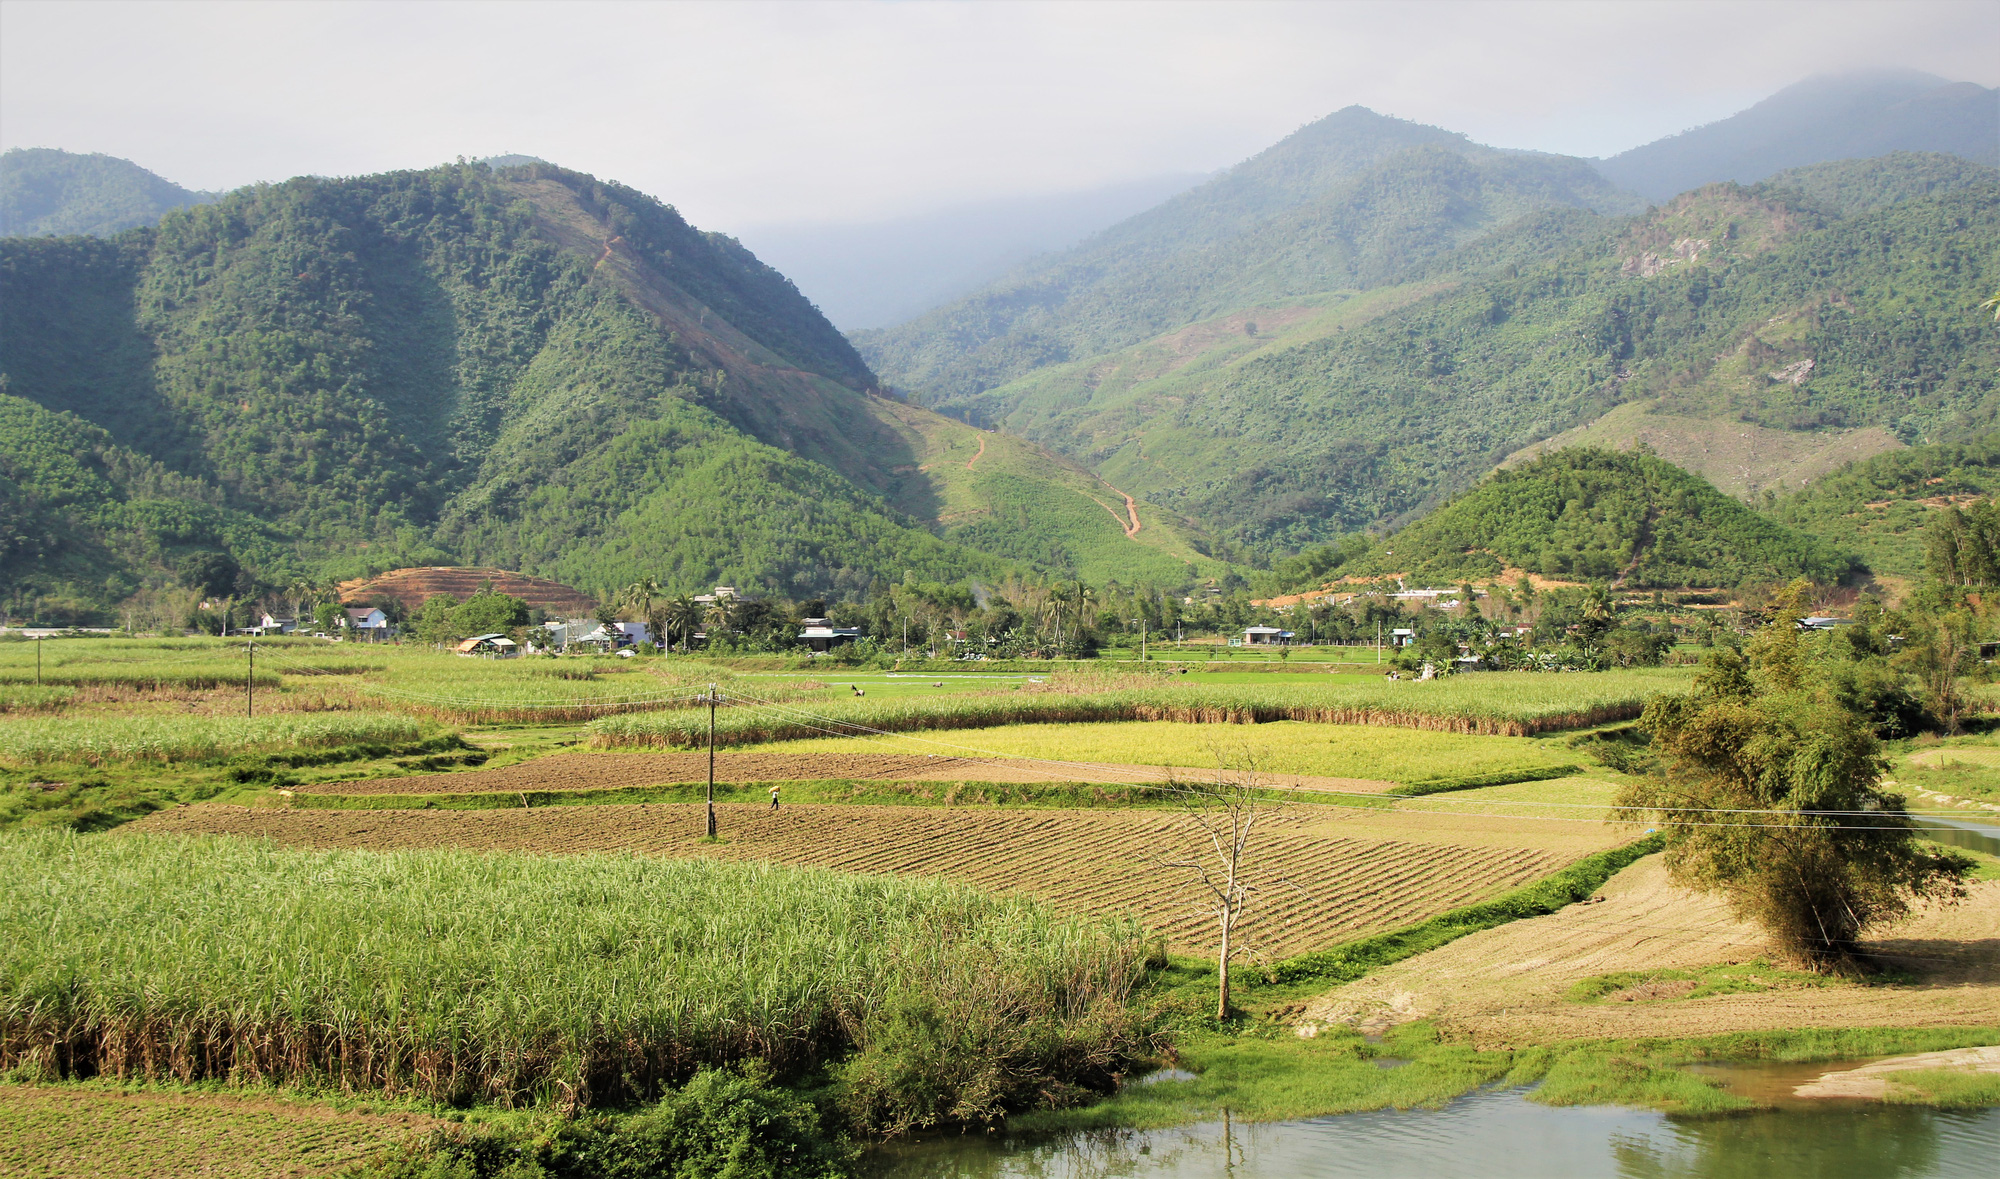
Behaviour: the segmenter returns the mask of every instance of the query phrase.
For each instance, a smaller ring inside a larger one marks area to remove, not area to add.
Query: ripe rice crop
[[[0,721],[0,759],[19,762],[75,760],[97,765],[113,761],[166,760],[201,760],[243,751],[286,747],[405,742],[417,738],[420,724],[412,717],[389,713],[326,712],[322,713],[287,713],[253,718],[173,715],[98,716],[85,720],[40,718]]]
[[[573,1109],[648,1097],[704,1064],[759,1057],[784,1074],[867,1049],[883,1018],[931,1018],[1001,1066],[1062,1084],[1105,1083],[1127,1047],[1124,1003],[1143,951],[1136,930],[1057,918],[1046,907],[941,882],[742,864],[603,856],[548,857],[448,851],[303,851],[247,841],[124,834],[88,838],[40,834],[0,837],[0,1066],[33,1075],[289,1083],[412,1094],[436,1101],[548,1102]],[[925,1068],[919,1058],[886,1067]]]
[[[1652,694],[1684,685],[1683,672],[1632,671],[1590,674],[1486,673],[1456,676],[1439,681],[1312,686],[1162,683],[1158,686],[1097,693],[1015,692],[953,696],[817,700],[801,707],[744,694],[717,723],[718,744],[744,744],[851,734],[866,729],[896,732],[997,727],[1006,725],[1168,720],[1193,723],[1250,724],[1281,720],[1396,726],[1460,733],[1522,736],[1636,717]],[[604,746],[691,747],[707,739],[707,716],[668,715],[607,717],[592,724],[592,742]]]

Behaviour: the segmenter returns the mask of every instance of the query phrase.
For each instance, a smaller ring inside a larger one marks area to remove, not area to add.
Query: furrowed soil
[[[1132,914],[1186,953],[1211,953],[1211,919],[1195,910],[1189,872],[1160,864],[1195,852],[1187,819],[1171,811],[800,805],[774,813],[760,806],[718,805],[722,843],[704,843],[701,808],[677,803],[483,810],[291,810],[204,803],[163,811],[117,829],[122,832],[226,834],[259,837],[294,846],[384,849],[441,846],[551,853],[619,851],[662,856],[763,860],[867,873],[938,875],[991,890],[1041,897],[1065,912],[1104,916]],[[1400,925],[1542,878],[1584,855],[1632,839],[1631,829],[1601,824],[1556,824],[1300,805],[1269,813],[1260,823],[1252,878],[1265,889],[1243,928],[1259,952],[1279,958]]]
[[[1338,988],[1305,1006],[1302,1023],[1345,1022],[1371,1028],[1426,1017],[1467,1030],[1481,1047],[1504,1047],[1574,1038],[1680,1037],[1779,1029],[1885,1026],[1989,1026],[2000,1023],[2000,880],[1973,884],[1967,899],[1955,906],[1928,907],[1877,933],[1868,948],[1915,982],[1870,984],[1837,979],[1801,981],[1778,969],[1767,972],[1770,990],[1681,998],[1691,987],[1637,986],[1608,1001],[1578,1002],[1566,997],[1577,982],[1619,972],[1687,971],[1777,957],[1761,929],[1733,917],[1720,900],[1672,886],[1659,856],[1648,856],[1613,878],[1598,894],[1605,899],[1473,934]]]
[[[0,1174],[37,1179],[177,1179],[182,1177],[268,1179],[329,1175],[441,1123],[419,1114],[342,1112],[326,1106],[205,1094],[130,1093],[89,1088],[0,1085]]]
[[[1084,763],[1048,763],[1033,760],[896,754],[718,752],[715,757],[716,781],[731,783],[849,780],[944,782],[967,781],[1016,783],[1073,782],[1153,783],[1177,777],[1215,779],[1217,769]],[[496,768],[300,785],[295,792],[340,795],[379,794],[456,794],[599,790],[706,781],[709,762],[706,751],[646,753],[564,753]],[[1382,792],[1395,784],[1384,780],[1300,775],[1269,776],[1272,785],[1336,791]]]

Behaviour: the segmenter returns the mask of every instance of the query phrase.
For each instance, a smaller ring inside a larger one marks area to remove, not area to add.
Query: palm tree
[[[684,639],[691,635],[700,618],[700,609],[690,596],[684,593],[666,603],[662,613],[665,633],[670,636],[678,632]]]
[[[734,619],[734,607],[729,599],[718,596],[703,612],[703,621],[709,633],[711,644],[717,633],[726,632],[732,630]]]

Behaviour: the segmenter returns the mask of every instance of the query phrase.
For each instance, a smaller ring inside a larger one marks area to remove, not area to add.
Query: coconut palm
[[[700,608],[689,595],[684,593],[666,603],[662,612],[663,628],[666,636],[680,635],[685,643],[690,637],[701,616]]]

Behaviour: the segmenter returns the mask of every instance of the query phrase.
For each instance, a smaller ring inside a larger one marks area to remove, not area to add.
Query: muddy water
[[[1710,1069],[1726,1087],[1763,1100],[1782,1098],[1776,1109],[1720,1117],[1682,1118],[1613,1107],[1549,1108],[1526,1101],[1521,1090],[1485,1090],[1435,1110],[1382,1111],[1270,1124],[1213,1123],[1162,1131],[1093,1132],[1036,1142],[999,1136],[951,1138],[884,1151],[875,1158],[872,1179],[1310,1179],[1341,1177],[1448,1179],[1563,1179],[1567,1177],[1638,1179],[1908,1179],[1963,1176],[1991,1179],[2000,1172],[2000,1110],[1937,1111],[1850,1101],[1810,1103],[1789,1099],[1789,1087],[1813,1079],[1832,1065]]]

